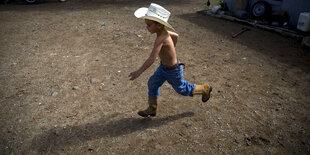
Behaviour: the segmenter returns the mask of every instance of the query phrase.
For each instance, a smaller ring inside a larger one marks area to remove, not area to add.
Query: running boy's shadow
[[[185,112],[183,113],[174,115],[162,118],[156,118],[152,119],[148,118],[124,118],[119,120],[111,121],[107,123],[101,123],[101,121],[90,124],[87,124],[78,126],[74,126],[63,128],[64,127],[58,128],[54,128],[42,134],[35,137],[34,138],[32,143],[32,147],[40,152],[44,152],[50,149],[55,149],[58,147],[65,145],[71,145],[75,144],[94,139],[98,139],[104,137],[115,137],[131,133],[140,130],[144,130],[148,128],[157,127],[168,123],[169,122],[180,119],[186,117],[191,117],[195,114],[192,112]]]

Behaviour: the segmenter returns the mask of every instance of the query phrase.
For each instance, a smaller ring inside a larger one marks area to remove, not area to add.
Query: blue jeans
[[[148,84],[148,94],[149,98],[158,98],[159,94],[159,87],[161,87],[163,83],[167,80],[169,84],[173,87],[175,91],[184,96],[193,96],[192,93],[196,85],[197,84],[190,84],[186,81],[183,78],[183,67],[179,65],[177,69],[168,71],[165,70],[161,64],[154,73],[149,79]]]

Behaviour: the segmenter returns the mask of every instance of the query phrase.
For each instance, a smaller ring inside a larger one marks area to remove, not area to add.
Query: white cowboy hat
[[[149,7],[150,8],[147,8],[143,7],[136,10],[134,14],[137,18],[146,19],[152,20],[160,23],[174,30],[174,28],[168,23],[168,19],[169,19],[171,13],[167,10],[161,6],[157,4],[153,3],[151,3]]]

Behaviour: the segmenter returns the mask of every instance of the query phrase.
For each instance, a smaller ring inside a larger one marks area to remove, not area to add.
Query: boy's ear
[[[156,26],[160,29],[163,29],[164,27],[164,25],[158,22],[156,22]]]

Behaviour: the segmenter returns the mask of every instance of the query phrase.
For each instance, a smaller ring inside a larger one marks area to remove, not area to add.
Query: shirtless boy
[[[199,94],[202,95],[202,101],[206,103],[209,99],[212,88],[209,84],[202,85],[190,84],[183,79],[183,68],[182,64],[178,61],[175,49],[178,40],[179,34],[166,30],[166,27],[170,28],[174,30],[172,26],[168,22],[170,12],[161,6],[153,3],[152,2],[149,8],[141,8],[135,11],[135,15],[137,18],[141,18],[145,20],[146,28],[151,34],[156,33],[157,36],[154,45],[153,49],[149,57],[144,63],[137,71],[130,73],[130,80],[134,80],[139,77],[142,73],[154,63],[157,57],[159,57],[161,61],[161,64],[150,78],[148,82],[148,101],[149,107],[145,110],[139,111],[138,114],[143,117],[156,116],[157,103],[157,99],[159,95],[159,88],[166,80],[173,87],[175,91],[184,96],[191,96]]]

